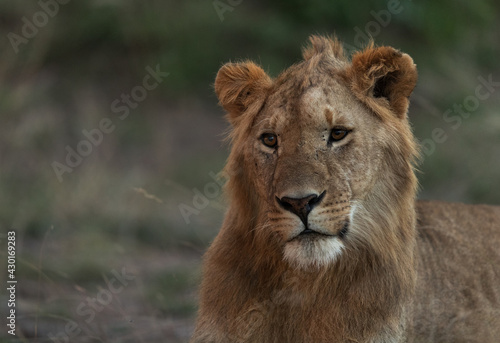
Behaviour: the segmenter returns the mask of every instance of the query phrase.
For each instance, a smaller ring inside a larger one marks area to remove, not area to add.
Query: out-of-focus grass
[[[470,66],[459,67],[455,62],[455,67],[459,70],[463,68],[469,72],[465,74],[455,73],[457,75],[439,76],[422,69],[419,82],[410,111],[410,118],[413,122],[417,138],[422,142],[431,139],[433,130],[442,128],[446,137],[445,142],[434,142],[434,147],[424,144],[423,162],[420,166],[419,178],[421,185],[420,197],[428,199],[440,199],[450,201],[459,201],[471,203],[481,203],[500,204],[499,194],[494,190],[500,187],[500,162],[497,157],[500,151],[500,100],[498,92],[492,92],[486,100],[479,100],[477,108],[469,111],[463,102],[475,96],[476,87],[481,84],[478,80],[479,76],[487,79],[491,74],[496,81],[498,72],[490,70],[484,71],[480,69],[472,70]],[[461,106],[462,115],[457,112],[456,106]],[[471,106],[472,102],[468,102],[467,106]]]
[[[193,292],[199,282],[199,278],[193,277],[192,271],[181,269],[182,270],[165,271],[153,277],[149,285],[148,290],[147,299],[152,303],[156,304],[156,307],[161,311],[163,315],[178,316],[184,316],[192,314],[196,308],[195,298]]]

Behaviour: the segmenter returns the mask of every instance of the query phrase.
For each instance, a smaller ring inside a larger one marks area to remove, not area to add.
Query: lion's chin
[[[311,237],[307,236],[303,237],[297,237],[284,245],[284,259],[289,263],[295,267],[301,269],[320,268],[334,263],[342,253],[344,248],[344,243],[340,240],[338,236],[325,236],[313,235],[316,237]]]

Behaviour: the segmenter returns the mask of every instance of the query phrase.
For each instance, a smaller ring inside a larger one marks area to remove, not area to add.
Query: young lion
[[[303,52],[304,61],[289,68],[274,80],[252,62],[226,64],[219,70],[215,83],[215,90],[232,126],[232,150],[225,170],[230,176],[227,187],[230,204],[223,226],[206,254],[197,325],[191,342],[327,343],[354,342],[386,343],[393,342],[500,342],[500,207],[415,201],[417,182],[414,171],[418,148],[407,120],[408,99],[417,81],[416,67],[410,57],[390,47],[370,47],[355,54],[350,62],[344,55],[340,43],[335,39],[313,36],[310,47]]]

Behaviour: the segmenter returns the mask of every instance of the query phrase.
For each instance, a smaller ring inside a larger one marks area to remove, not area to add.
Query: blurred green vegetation
[[[211,86],[219,66],[228,61],[251,59],[261,64],[273,77],[300,58],[301,49],[310,34],[336,34],[348,47],[360,48],[360,32],[370,31],[377,45],[388,44],[409,53],[418,65],[420,77],[409,112],[416,136],[423,141],[432,138],[433,129],[440,128],[448,135],[445,142],[436,144],[420,165],[421,197],[456,201],[500,204],[500,89],[495,91],[455,127],[445,120],[444,113],[474,94],[480,76],[500,81],[500,3],[492,1],[366,1],[358,4],[351,1],[244,1],[219,16],[214,1],[71,1],[58,9],[32,38],[14,48],[8,34],[22,35],[23,25],[41,10],[40,1],[0,1],[0,118],[0,232],[2,243],[7,230],[16,230],[18,241],[18,272],[22,300],[19,305],[22,315],[19,326],[23,343],[37,337],[43,342],[63,325],[50,314],[79,319],[75,311],[84,291],[91,295],[106,285],[105,278],[113,268],[130,267],[139,279],[119,295],[128,317],[154,319],[147,333],[131,328],[122,312],[103,312],[97,323],[111,330],[90,330],[100,340],[118,337],[115,341],[156,341],[151,332],[156,332],[174,342],[185,342],[193,322],[200,256],[218,230],[225,210],[222,192],[187,223],[179,211],[179,204],[193,205],[194,189],[201,190],[213,180],[210,175],[221,170],[229,149],[222,141],[227,127]],[[54,161],[65,163],[67,145],[74,149],[85,137],[81,131],[96,129],[103,118],[109,118],[115,127],[71,173],[65,173],[60,183],[51,165]],[[122,119],[112,109],[112,103],[142,83],[148,66],[170,74]],[[71,340],[78,343],[90,334],[81,335]],[[399,10],[387,17],[388,6]],[[124,336],[133,332],[143,338]],[[36,331],[33,317],[39,320]],[[5,275],[3,262],[0,273]]]

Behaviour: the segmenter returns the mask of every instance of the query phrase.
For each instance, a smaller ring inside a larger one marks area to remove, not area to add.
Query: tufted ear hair
[[[417,82],[417,75],[416,66],[410,56],[399,51],[391,47],[376,47],[371,46],[363,51],[356,53],[352,59],[352,65],[347,69],[346,76],[355,95],[376,113],[382,116],[389,110],[397,117],[401,119],[406,117],[409,104],[409,98]]]
[[[238,117],[253,105],[259,103],[264,100],[267,90],[271,87],[272,83],[271,78],[266,74],[262,68],[252,62],[244,62],[240,63],[228,63],[221,67],[216,77],[215,84],[215,91],[221,105],[228,113],[229,121],[234,125],[237,121]]]

